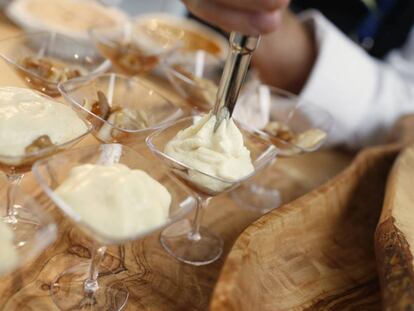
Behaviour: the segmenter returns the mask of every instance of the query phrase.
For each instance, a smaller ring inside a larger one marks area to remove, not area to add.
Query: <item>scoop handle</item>
[[[230,52],[226,60],[223,73],[220,82],[215,105],[213,111],[217,118],[216,126],[218,126],[223,119],[231,117],[235,107],[239,93],[245,79],[250,63],[252,54],[258,45],[260,37],[247,36],[236,32],[232,32],[229,40],[230,48]]]

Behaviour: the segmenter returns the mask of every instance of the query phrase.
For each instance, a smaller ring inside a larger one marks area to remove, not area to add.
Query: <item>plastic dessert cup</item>
[[[38,33],[30,33],[9,38],[0,41],[0,57],[8,63],[24,80],[29,87],[53,97],[61,95],[57,88],[58,83],[76,76],[83,76],[92,75],[105,72],[111,67],[111,63],[100,56],[89,44],[76,41],[60,34],[42,32]],[[67,71],[63,74],[56,75],[56,64]],[[69,70],[73,72],[66,72]]]
[[[237,180],[228,180],[219,178],[202,172],[177,161],[168,155],[164,153],[165,146],[179,131],[189,127],[196,121],[197,117],[187,117],[156,131],[147,137],[147,143],[152,152],[159,157],[166,167],[185,184],[191,188],[198,201],[195,217],[192,226],[186,220],[175,223],[162,232],[160,240],[165,249],[174,257],[183,262],[194,265],[204,265],[213,262],[219,258],[223,250],[223,242],[221,238],[213,233],[207,228],[201,226],[202,215],[212,198],[222,193],[230,191],[249,179],[270,164],[277,154],[277,148],[273,146],[266,136],[259,132],[249,130],[243,127],[240,127],[246,147],[250,150],[252,161],[254,168],[254,172],[249,175]],[[221,190],[214,190],[205,185],[210,182],[219,183]],[[194,181],[194,175],[201,177],[207,183],[203,184]]]
[[[177,119],[183,115],[183,110],[174,104],[151,88],[146,86],[136,78],[133,78],[118,74],[111,73],[109,74],[103,74],[92,77],[74,79],[63,83],[58,86],[59,90],[63,96],[73,107],[77,111],[87,120],[93,124],[93,135],[102,142],[107,143],[115,143],[143,142],[149,133],[162,126]],[[111,113],[124,110],[132,111],[135,119],[129,119],[132,121],[127,124],[116,124],[116,118],[111,118]],[[94,109],[93,104],[99,101],[98,91],[105,97],[110,107],[109,112],[105,117],[101,110],[97,111]]]
[[[101,275],[98,270],[103,259],[107,246],[121,244],[140,239],[186,216],[196,205],[195,200],[189,191],[174,178],[168,175],[165,170],[160,169],[158,164],[144,158],[138,153],[129,147],[117,144],[104,144],[71,150],[37,162],[33,167],[33,173],[42,188],[62,212],[93,241],[95,245],[91,251],[91,263],[84,265],[78,265],[57,275],[51,286],[51,295],[56,305],[62,310],[72,310],[76,309],[87,310],[121,310],[127,305],[128,291],[122,281],[117,280],[116,275],[106,273]],[[87,163],[109,165],[116,163],[121,163],[132,169],[140,169],[145,171],[153,178],[162,184],[170,193],[172,197],[168,218],[163,224],[155,228],[124,238],[120,238],[95,229],[72,208],[59,197],[55,190],[68,176],[71,169],[76,166]]]
[[[7,213],[3,217],[3,221],[10,223],[15,223],[18,219],[14,216],[13,205],[14,205],[13,198],[14,198],[12,185],[18,185],[23,178],[26,172],[30,171],[32,164],[39,159],[47,157],[61,151],[66,150],[72,147],[90,133],[92,129],[91,123],[85,120],[84,120],[87,130],[81,135],[70,140],[57,145],[53,145],[48,147],[42,148],[36,151],[30,152],[20,156],[8,156],[0,154],[0,168],[6,175],[9,182],[9,189],[6,194],[7,200]],[[43,96],[48,97],[41,93],[39,93]],[[61,102],[56,104],[62,104]]]
[[[168,42],[159,43],[155,41],[152,35],[142,29],[134,27],[129,24],[123,26],[95,28],[90,30],[90,38],[102,55],[106,58],[111,61],[115,69],[122,74],[131,75],[137,75],[146,73],[151,71],[161,63],[167,56],[178,48],[180,45],[174,37]],[[140,40],[144,42],[144,47],[139,47]]]
[[[270,122],[276,122],[281,125],[286,127],[294,133],[300,134],[312,129],[320,130],[326,134],[324,138],[316,141],[308,146],[299,144],[293,141],[283,139],[283,137],[274,136],[269,133],[266,134],[272,142],[279,150],[279,157],[287,157],[315,151],[319,149],[326,140],[333,124],[333,118],[328,112],[286,91],[266,85],[270,92]],[[243,185],[230,194],[240,207],[261,213],[265,213],[280,206],[284,201],[282,188],[286,186],[285,178],[283,171],[273,170],[272,174],[265,172],[250,182]],[[264,87],[261,85],[249,94],[244,96],[242,100],[253,101],[257,101],[259,97],[259,87]],[[277,181],[280,181],[279,186]]]

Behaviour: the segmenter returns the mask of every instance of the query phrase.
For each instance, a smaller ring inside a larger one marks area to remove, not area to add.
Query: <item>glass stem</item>
[[[89,294],[93,294],[94,293],[99,289],[98,278],[99,271],[99,267],[103,260],[106,251],[106,247],[104,246],[94,246],[93,250],[92,251],[91,261],[88,278],[85,280],[84,285],[84,291]]]
[[[193,229],[190,234],[189,238],[194,241],[198,241],[201,239],[200,230],[202,220],[204,212],[204,209],[207,208],[208,204],[209,204],[210,198],[205,199],[201,198],[198,198],[198,200],[195,214],[193,222]]]
[[[14,188],[19,185],[25,174],[21,174],[12,172],[13,173],[7,174],[7,178],[9,183],[7,190],[7,207],[6,211],[7,213],[6,217],[13,217],[14,215],[14,201],[15,197],[14,192]]]

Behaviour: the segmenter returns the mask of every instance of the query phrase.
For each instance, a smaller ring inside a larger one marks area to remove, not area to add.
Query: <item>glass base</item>
[[[251,183],[251,184],[242,185],[230,193],[231,197],[235,201],[237,205],[244,209],[255,212],[264,214],[282,205],[282,196],[280,190],[265,187],[255,184]]]
[[[160,241],[165,250],[179,261],[192,265],[198,266],[210,264],[218,259],[221,255],[223,251],[223,240],[218,236],[210,232],[207,228],[201,227],[198,235],[194,235],[192,229],[192,225],[189,220],[185,219],[172,224],[161,233]]]
[[[1,221],[9,225],[9,226],[14,232],[14,240],[17,241],[17,247],[21,247],[25,245],[28,240],[32,239],[34,235],[38,232],[39,228],[39,224],[38,220],[31,210],[25,208],[20,205],[15,204],[10,215],[7,215],[1,218]]]
[[[88,293],[84,291],[84,283],[88,276],[90,263],[75,266],[67,270],[58,276],[52,284],[50,291],[53,300],[58,308],[61,310],[103,311],[116,311],[123,310],[127,303],[129,294],[126,288],[121,282],[117,281],[115,275],[110,274],[104,278],[98,278],[99,287],[94,293]]]

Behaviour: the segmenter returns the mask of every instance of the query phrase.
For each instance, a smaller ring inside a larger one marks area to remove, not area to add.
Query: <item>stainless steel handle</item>
[[[259,42],[260,37],[256,37],[246,36],[236,32],[232,32],[229,39],[230,47],[230,53],[226,60],[222,77],[219,85],[216,102],[212,112],[217,116],[216,129],[224,118],[230,118],[234,110],[240,90],[245,79],[251,59],[252,54]]]

